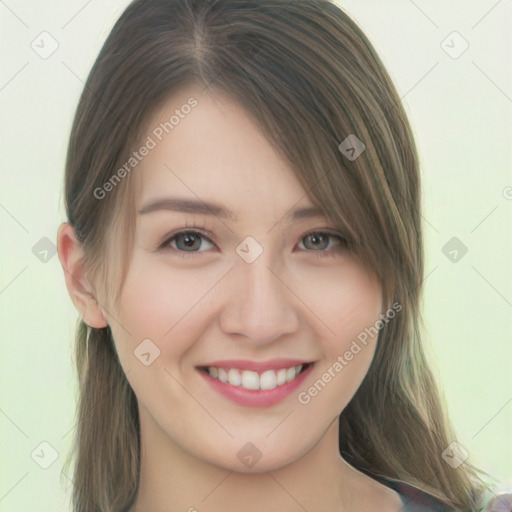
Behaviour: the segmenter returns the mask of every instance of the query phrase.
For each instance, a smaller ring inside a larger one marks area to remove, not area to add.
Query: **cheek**
[[[142,336],[163,343],[180,327],[180,323],[195,312],[207,296],[210,289],[215,282],[214,278],[206,280],[203,276],[193,270],[184,271],[177,267],[173,269],[161,265],[139,262],[135,258],[133,264],[127,276],[119,305],[118,314],[125,322],[128,330],[138,336]]]
[[[188,356],[203,333],[214,320],[216,302],[213,289],[227,272],[225,268],[211,270],[173,267],[138,253],[134,257],[125,281],[119,303],[114,316],[119,322],[111,322],[116,348],[125,371],[134,368],[139,369],[140,363],[134,356],[146,346],[140,344],[145,340],[150,339],[157,348],[150,346],[158,355],[154,367],[176,368],[176,364],[187,368]],[[167,374],[162,374],[158,378],[168,378]],[[134,373],[129,378],[135,379]]]
[[[315,288],[308,293],[308,306],[324,325],[321,331],[326,333],[325,340],[327,341],[329,350],[336,349],[342,349],[363,331],[378,320],[382,306],[382,289],[375,275],[367,271],[355,262],[348,261],[334,273],[331,268],[323,274],[318,273],[314,279],[308,282],[315,282]]]
[[[316,418],[328,411],[334,416],[339,414],[347,405],[357,390],[367,373],[374,354],[378,337],[374,330],[367,334],[380,318],[382,304],[380,284],[376,278],[358,266],[354,265],[346,268],[337,281],[331,280],[325,283],[326,294],[317,298],[318,311],[322,311],[322,319],[329,327],[328,334],[322,338],[323,359],[316,371],[315,378],[299,390],[297,400],[309,413],[305,425],[314,430]]]

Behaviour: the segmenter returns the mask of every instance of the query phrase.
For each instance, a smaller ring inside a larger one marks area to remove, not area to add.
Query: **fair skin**
[[[288,221],[285,216],[290,210],[314,206],[294,175],[239,106],[226,98],[212,97],[195,87],[174,94],[148,122],[148,134],[193,95],[199,104],[152,149],[133,172],[138,172],[142,187],[137,192],[137,210],[158,199],[174,196],[215,203],[233,211],[238,220],[161,209],[137,215],[135,243],[119,302],[106,308],[81,264],[81,249],[69,224],[63,223],[58,232],[58,249],[70,294],[84,321],[95,328],[110,325],[121,364],[138,399],[142,441],[140,483],[137,498],[130,512],[154,511],[253,512],[264,510],[285,512],[314,511],[398,512],[402,507],[398,494],[348,465],[338,451],[338,416],[357,390],[369,368],[376,347],[376,336],[305,405],[297,399],[300,392],[307,391],[367,327],[375,324],[383,310],[380,282],[341,244],[336,226],[322,215]],[[269,407],[239,404],[213,388],[197,367],[209,362],[235,359],[262,362],[287,357],[315,363],[298,389]],[[133,353],[145,338],[159,348],[161,354],[147,367]],[[264,251],[249,264],[235,250],[250,235]],[[253,466],[246,466],[237,454],[251,442],[262,456]],[[187,245],[185,237],[174,237],[165,250],[158,247],[178,231],[205,231]],[[327,231],[333,236],[321,239],[305,235]]]

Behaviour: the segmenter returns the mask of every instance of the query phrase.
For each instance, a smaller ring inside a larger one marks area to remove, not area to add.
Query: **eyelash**
[[[191,234],[198,235],[210,242],[210,243],[215,244],[210,234],[210,236],[201,231],[191,228],[200,228],[194,224],[186,227],[191,229],[182,230],[174,233],[165,239],[159,246],[157,250],[160,251],[171,251],[179,254],[180,257],[187,258],[193,258],[206,251],[184,251],[170,247],[170,243],[177,237],[184,234]],[[340,245],[336,245],[330,249],[320,250],[317,251],[305,249],[306,252],[311,252],[318,258],[334,256],[336,252],[347,246],[347,240],[339,234],[328,231],[315,230],[307,233],[301,237],[301,241],[308,236],[315,234],[318,235],[326,235],[331,238],[336,238],[340,241]]]

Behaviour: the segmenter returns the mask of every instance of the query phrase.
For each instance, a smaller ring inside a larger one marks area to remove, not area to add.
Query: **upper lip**
[[[258,372],[269,370],[274,370],[312,363],[314,361],[307,361],[298,359],[285,358],[281,359],[275,359],[261,362],[246,360],[232,360],[214,361],[198,366],[198,368],[212,367],[225,368],[233,368]]]

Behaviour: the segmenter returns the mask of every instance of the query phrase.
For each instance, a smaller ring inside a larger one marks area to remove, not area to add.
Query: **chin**
[[[251,443],[246,443],[239,447],[233,448],[228,448],[216,457],[211,458],[204,456],[204,452],[198,455],[213,465],[236,473],[249,474],[255,474],[278,470],[294,462],[300,457],[300,453],[283,453],[282,447],[268,447],[260,451],[256,446]],[[226,455],[233,453],[235,457]],[[265,455],[268,451],[268,456]]]

